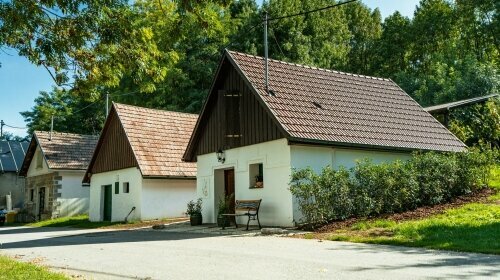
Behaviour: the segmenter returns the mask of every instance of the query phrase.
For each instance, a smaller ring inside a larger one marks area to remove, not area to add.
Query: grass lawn
[[[89,229],[102,228],[114,229],[127,228],[135,228],[140,227],[151,226],[157,224],[174,222],[184,220],[182,219],[169,219],[146,221],[134,221],[126,223],[122,222],[90,222],[88,216],[89,215],[77,215],[79,216],[65,217],[47,220],[26,224],[27,226],[40,227],[69,227]]]
[[[470,203],[454,209],[449,209],[443,213],[422,219],[397,222],[389,219],[384,219],[358,222],[347,228],[337,230],[333,232],[308,234],[304,238],[318,238],[337,241],[344,241],[368,243],[397,245],[460,251],[500,254],[500,169],[498,166],[493,172],[490,187],[497,189],[497,193],[491,197],[487,203]]]
[[[70,279],[63,275],[63,274],[51,272],[46,268],[29,263],[20,262],[8,257],[4,256],[0,256],[0,279],[18,280],[30,279],[45,280],[43,279],[58,280],[63,280]]]

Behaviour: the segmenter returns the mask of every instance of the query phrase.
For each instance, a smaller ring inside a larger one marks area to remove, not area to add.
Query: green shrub
[[[438,153],[434,152],[414,153],[410,160],[376,164],[367,159],[357,162],[354,168],[347,170],[341,166],[337,171],[329,166],[325,167],[319,175],[313,172],[310,168],[294,171],[292,175],[290,190],[295,197],[307,223],[312,224],[320,224],[335,220],[342,220],[353,216],[360,217],[365,217],[388,213],[407,211],[423,205],[434,205],[448,201],[457,196],[468,193],[486,186],[491,167],[495,160],[495,151],[487,150],[472,149],[466,152],[458,153]]]

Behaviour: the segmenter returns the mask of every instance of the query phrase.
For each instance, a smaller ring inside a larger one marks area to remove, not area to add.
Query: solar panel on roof
[[[1,141],[0,144],[0,159],[2,163],[3,171],[4,172],[15,172],[17,171],[15,162],[12,155],[12,151],[10,150],[9,145],[7,141]]]
[[[25,154],[25,152],[21,146],[22,144],[19,142],[15,142],[11,141],[13,142],[9,142],[11,150],[15,159],[16,165],[19,170],[23,162]]]

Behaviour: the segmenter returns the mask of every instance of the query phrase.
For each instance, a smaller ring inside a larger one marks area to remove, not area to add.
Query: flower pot
[[[191,226],[202,225],[202,215],[201,213],[199,214],[194,214],[190,216],[190,222]]]
[[[217,221],[218,228],[219,227],[229,227],[230,225],[230,221],[229,217],[223,216],[218,216]]]

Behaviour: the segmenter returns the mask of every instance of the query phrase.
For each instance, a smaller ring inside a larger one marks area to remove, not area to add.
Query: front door
[[[111,221],[112,207],[112,185],[106,185],[105,187],[104,185],[103,212],[103,220],[106,221]]]
[[[224,170],[224,178],[225,196],[231,196],[230,207],[230,213],[234,214],[235,202],[235,194],[234,196],[235,190],[235,186],[234,169],[227,169],[229,170]]]
[[[39,198],[38,219],[39,220],[41,220],[41,216],[45,211],[45,187],[41,187],[40,189],[39,187],[39,193],[38,191]]]

